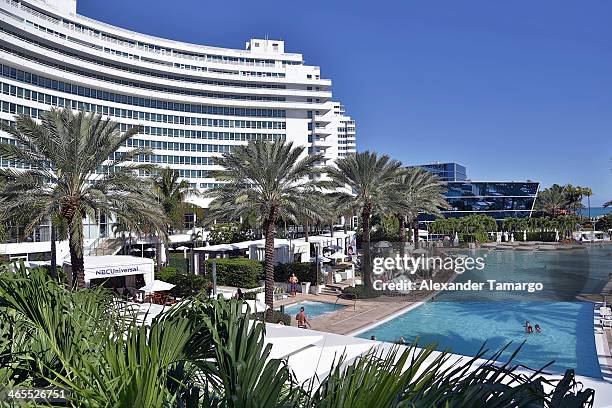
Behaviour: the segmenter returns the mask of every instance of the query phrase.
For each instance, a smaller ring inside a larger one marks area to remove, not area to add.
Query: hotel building
[[[216,185],[210,171],[218,169],[213,158],[251,140],[286,140],[305,147],[308,153],[322,153],[324,158],[317,164],[322,167],[355,150],[355,123],[344,112],[342,105],[332,99],[331,80],[322,77],[320,67],[306,64],[301,54],[286,52],[284,41],[251,38],[243,49],[230,49],[184,43],[133,32],[76,14],[76,0],[0,0],[0,119],[8,123],[21,113],[37,118],[52,107],[64,107],[98,113],[117,122],[123,131],[140,124],[144,131],[129,140],[120,151],[142,146],[152,149],[152,154],[136,159],[176,169],[195,188],[206,189]],[[98,220],[86,226],[85,237],[92,239],[103,233],[105,220]],[[49,241],[49,228],[44,226],[29,239],[36,241]],[[0,158],[0,167],[16,167],[15,163]],[[0,134],[2,142],[10,141],[8,134]],[[201,199],[196,204],[205,206],[209,203]]]
[[[535,203],[539,186],[539,182],[526,181],[522,182],[512,181],[472,181],[467,178],[466,167],[456,163],[434,163],[422,165],[412,166],[422,168],[437,175],[442,180],[447,182],[446,198],[452,210],[443,211],[444,217],[460,217],[475,214],[483,214],[493,217],[499,222],[506,218],[516,217],[523,218],[531,216]],[[426,214],[421,214],[418,219],[427,223],[435,218]]]

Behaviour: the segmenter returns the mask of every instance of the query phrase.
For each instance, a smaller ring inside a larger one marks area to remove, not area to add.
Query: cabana
[[[113,255],[111,256],[84,256],[85,284],[87,287],[99,285],[104,285],[109,287],[124,288],[122,287],[135,288],[145,285],[153,284],[154,278],[154,264],[153,259],[130,256]],[[70,284],[72,280],[72,268],[70,260],[66,260],[63,265],[63,269],[66,275]]]

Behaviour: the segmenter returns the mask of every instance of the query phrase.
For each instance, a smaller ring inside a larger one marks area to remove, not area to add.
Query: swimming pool
[[[545,283],[545,292],[533,295],[502,295],[490,293],[482,293],[477,296],[463,292],[443,292],[437,298],[389,321],[360,334],[359,337],[368,338],[373,335],[379,340],[395,342],[401,335],[409,342],[418,337],[420,345],[437,342],[438,351],[450,348],[453,353],[465,355],[475,355],[485,340],[490,351],[485,358],[510,342],[515,346],[525,341],[520,353],[513,362],[533,368],[539,368],[554,360],[548,370],[563,371],[568,368],[574,368],[577,374],[602,379],[593,333],[593,303],[566,300],[567,288],[578,282],[584,293],[595,293],[607,279],[608,272],[612,271],[612,248],[601,247],[578,251],[554,252],[476,251],[478,256],[486,255],[486,268],[482,271],[465,273],[456,280],[493,279],[508,281],[532,281],[537,279]],[[542,327],[542,333],[526,334],[523,326],[527,320]],[[511,350],[503,356],[508,357]]]
[[[346,305],[337,304],[337,305],[330,303],[325,302],[309,301],[303,301],[284,307],[285,314],[286,313],[293,317],[299,313],[301,307],[304,307],[306,313],[309,319],[312,319],[335,311],[343,309]]]

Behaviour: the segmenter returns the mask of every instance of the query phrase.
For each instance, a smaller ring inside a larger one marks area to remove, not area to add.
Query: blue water
[[[608,214],[608,213],[612,213],[612,207],[602,208],[604,207],[592,207],[590,211],[591,218],[592,217],[596,217]],[[589,210],[588,208],[584,208],[579,210],[580,215],[587,217],[589,216]]]
[[[299,313],[301,307],[304,307],[307,317],[311,319],[336,311],[341,309],[346,306],[341,304],[335,305],[331,303],[310,301],[303,301],[291,305],[284,308],[286,314],[288,314],[293,317]]]
[[[546,286],[543,292],[531,294],[499,294],[491,292],[442,292],[436,299],[360,335],[363,339],[374,335],[379,340],[394,342],[402,335],[408,343],[418,338],[419,345],[437,342],[437,350],[449,349],[455,353],[465,355],[475,355],[484,342],[489,350],[486,357],[511,342],[516,346],[525,341],[520,353],[513,361],[531,368],[539,368],[554,360],[548,370],[561,372],[573,367],[577,374],[598,378],[602,377],[597,358],[593,332],[593,303],[570,300],[572,291],[587,293],[597,293],[606,282],[608,273],[612,272],[612,246],[576,251],[557,252],[474,251],[476,256],[486,255],[486,268],[482,271],[465,273],[456,281],[494,279],[506,281],[540,281]],[[542,327],[542,333],[526,334],[523,327],[527,320]],[[511,350],[502,355],[502,360],[508,357]]]

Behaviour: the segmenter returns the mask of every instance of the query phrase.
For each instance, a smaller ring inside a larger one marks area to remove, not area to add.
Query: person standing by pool
[[[298,279],[295,275],[293,273],[289,279],[290,289],[290,295],[294,297],[296,296],[297,289]]]
[[[296,316],[296,317],[298,328],[310,328],[310,323],[308,320],[304,307],[300,307],[300,311]]]

